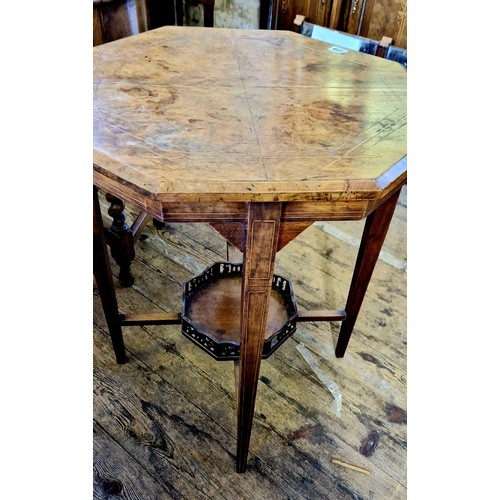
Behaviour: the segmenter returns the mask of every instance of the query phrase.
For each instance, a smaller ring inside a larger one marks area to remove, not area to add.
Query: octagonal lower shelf
[[[218,262],[208,268],[201,274],[184,283],[182,310],[182,333],[217,360],[225,360],[238,359],[240,352],[240,329],[242,264]],[[274,274],[262,357],[267,358],[289,337],[295,332],[298,312],[290,280]]]

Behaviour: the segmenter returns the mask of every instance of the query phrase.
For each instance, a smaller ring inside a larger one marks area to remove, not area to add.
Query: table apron
[[[145,200],[136,196],[126,189],[114,189],[115,186],[103,185],[96,185],[105,192],[109,192],[127,203],[159,220],[170,223],[200,222],[204,223],[227,222],[239,222],[244,223],[246,219],[246,202],[198,203],[192,202],[160,202],[152,200]],[[342,200],[336,201],[284,202],[275,202],[282,203],[281,222],[300,222],[361,220],[371,213],[386,200],[390,193],[388,195],[377,200],[369,199]]]

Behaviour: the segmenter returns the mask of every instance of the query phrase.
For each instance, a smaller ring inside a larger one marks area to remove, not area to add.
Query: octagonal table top
[[[214,202],[345,200],[355,199],[380,200],[406,179],[406,70],[397,63],[370,55],[349,51],[342,54],[329,50],[329,45],[292,32],[259,30],[240,30],[173,26],[160,28],[94,48],[94,182],[101,187],[120,185],[138,199],[159,202],[201,201]]]

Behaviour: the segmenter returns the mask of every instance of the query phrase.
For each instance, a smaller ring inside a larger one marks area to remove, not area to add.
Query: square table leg
[[[350,287],[345,309],[347,316],[346,320],[342,323],[335,352],[336,357],[340,358],[344,356],[346,350],[369,283],[392,218],[401,191],[399,190],[389,198],[373,212],[367,217],[354,271]]]
[[[266,329],[268,311],[273,275],[275,257],[277,249],[281,212],[281,203],[248,203],[247,208],[247,221],[243,271],[242,290],[240,358],[239,363],[239,387],[237,393],[238,404],[237,415],[237,472],[241,473],[245,471],[248,454],[263,345]]]
[[[126,362],[126,357],[114,285],[109,260],[98,196],[96,188],[94,186],[93,199],[93,270],[110,335],[116,358],[118,364],[122,364]]]

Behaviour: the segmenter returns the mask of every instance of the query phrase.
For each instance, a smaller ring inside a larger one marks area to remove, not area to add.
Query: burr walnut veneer
[[[337,310],[298,311],[297,321],[342,321],[335,355],[343,357],[402,187],[406,181],[406,71],[397,63],[357,52],[336,53],[323,43],[291,32],[165,27],[94,48],[94,185],[108,194],[114,221],[107,239],[129,285],[131,279],[128,268],[133,257],[133,233],[124,222],[123,207],[126,201],[161,222],[208,222],[244,253],[241,276],[240,329],[238,381],[237,470],[243,472],[246,466],[261,357],[265,339],[276,252],[315,221],[367,219],[345,308]],[[119,314],[97,195],[94,188],[94,271],[118,363],[126,362],[121,326],[144,324],[181,324],[181,314]]]

